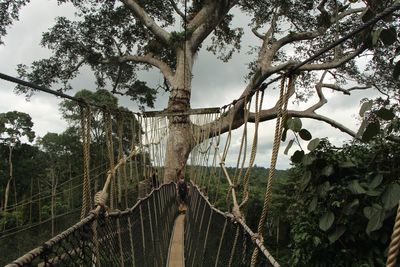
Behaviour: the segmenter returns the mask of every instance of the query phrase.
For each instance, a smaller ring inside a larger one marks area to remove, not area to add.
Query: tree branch
[[[266,35],[262,35],[262,34],[258,32],[256,28],[253,28],[251,29],[254,35],[262,40],[264,40],[265,36]]]
[[[149,64],[160,69],[166,79],[167,79],[170,83],[174,75],[170,67],[164,62],[156,58],[150,53],[143,56],[131,55],[125,55],[123,56],[118,58],[118,62],[121,63],[131,61],[129,62],[142,63]]]
[[[186,18],[184,13],[181,11],[177,5],[174,0],[169,0],[172,6],[175,11],[183,20],[183,21],[187,21],[187,18]]]
[[[199,46],[204,40],[216,27],[220,23],[231,8],[237,4],[238,0],[230,1],[230,2],[227,6],[224,1],[207,1],[202,8],[190,22],[188,25],[188,29],[194,30],[190,40],[191,42],[191,47],[192,51],[196,51]]]
[[[358,8],[354,9],[346,10],[342,12],[339,14],[337,19],[339,20],[342,19],[347,16],[353,14],[357,13],[361,13],[361,12],[365,11],[366,8]],[[333,22],[332,19],[331,22]]]
[[[364,51],[367,49],[363,46],[354,51],[350,52],[342,57],[337,59],[330,62],[323,63],[317,64],[307,64],[299,68],[298,70],[302,71],[321,70],[325,70],[329,69],[336,68],[349,61],[359,55]]]
[[[359,90],[368,89],[372,87],[370,86],[356,86],[346,89],[334,84],[327,84],[323,83],[322,82],[321,87],[333,89],[332,90],[343,92],[343,94],[348,95],[350,95],[350,92],[355,90]]]
[[[135,17],[143,23],[157,38],[167,44],[170,38],[170,34],[158,25],[156,23],[148,14],[136,1],[137,0],[121,0],[133,13]]]

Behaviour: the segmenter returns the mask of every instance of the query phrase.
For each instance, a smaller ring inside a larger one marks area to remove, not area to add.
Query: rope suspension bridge
[[[136,113],[109,109],[2,74],[0,78],[75,101],[81,106],[81,137],[83,148],[82,200],[80,221],[7,265],[7,267],[28,266],[275,266],[280,266],[264,245],[263,233],[268,212],[274,174],[288,101],[294,90],[293,76],[297,68],[309,61],[313,60],[338,44],[396,10],[400,7],[398,3],[377,17],[307,60],[295,66],[292,71],[272,80],[268,84],[258,85],[254,93],[221,108],[204,110],[182,114],[166,113]],[[243,212],[250,195],[250,176],[257,152],[260,113],[264,100],[264,91],[267,85],[281,80],[277,115],[274,142],[261,216],[255,233],[247,224]],[[187,203],[187,209],[185,215],[179,215],[175,183],[151,184],[139,180],[139,176],[146,178],[157,169],[158,176],[163,177],[169,121],[173,116],[185,116],[190,119],[193,148],[186,171],[191,180]],[[94,108],[102,110],[105,129],[107,163],[102,165],[100,174],[104,175],[104,185],[100,191],[93,189],[93,170],[90,159],[91,131],[91,119]],[[239,152],[237,156],[235,174],[231,176],[224,165],[229,154],[232,137],[233,114],[227,135],[221,138],[222,119],[231,115],[238,101],[243,101],[244,124]],[[398,215],[389,251],[388,266],[394,266],[400,242],[400,219]],[[222,195],[226,196],[226,212],[216,209],[216,202]],[[247,126],[250,112],[254,114],[254,129],[252,137]],[[139,200],[132,199],[131,185],[135,181],[139,191]],[[219,185],[224,178],[228,185],[226,194],[222,194],[223,187]],[[130,125],[128,134],[124,125]],[[25,201],[16,205],[26,205]]]
[[[130,154],[124,155],[122,124],[123,120],[119,113],[112,114],[109,110],[104,113],[104,123],[106,128],[108,163],[109,168],[103,189],[92,198],[90,160],[90,120],[92,107],[83,104],[81,110],[82,120],[81,127],[84,159],[81,221],[6,266],[87,266],[91,265],[102,266],[165,266],[169,255],[174,254],[171,237],[175,220],[179,212],[176,197],[176,183],[168,183],[152,189],[150,193],[146,183],[141,183],[142,197],[133,207],[129,207],[127,184],[140,170],[146,178],[152,169],[158,169],[162,175],[166,140],[168,134],[167,117],[147,117],[135,114],[135,118],[131,120],[131,135]],[[211,144],[206,137],[206,133],[194,130],[194,141],[198,144],[192,153],[190,171],[192,179],[189,196],[187,213],[184,220],[185,230],[181,240],[183,249],[180,256],[185,265],[196,266],[222,265],[237,266],[249,265],[255,249],[261,251],[257,261],[266,266],[279,266],[261,242],[246,224],[240,214],[233,186],[230,190],[235,201],[236,214],[220,211],[211,204],[204,192],[210,190],[210,177],[220,177],[217,171],[226,173],[230,185],[233,185],[223,163],[229,149],[230,137],[226,140],[223,156],[219,155],[220,136],[213,136]],[[194,125],[208,124],[211,129],[212,122],[220,119],[221,113],[191,115]],[[118,162],[114,158],[114,148],[112,133],[112,117],[117,117],[118,149]],[[138,155],[142,156],[142,169],[136,164]],[[217,157],[220,157],[222,169],[217,167]],[[211,163],[210,154],[213,149],[215,153]],[[183,231],[181,227],[175,226],[175,231]],[[139,131],[144,131],[144,138]],[[140,127],[134,126],[135,121]]]

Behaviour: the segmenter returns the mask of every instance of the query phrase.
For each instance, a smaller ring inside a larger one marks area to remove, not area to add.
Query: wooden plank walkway
[[[169,255],[167,267],[184,267],[184,220],[185,216],[184,214],[180,214],[176,219],[175,221],[172,239],[169,250],[169,252],[168,257]]]

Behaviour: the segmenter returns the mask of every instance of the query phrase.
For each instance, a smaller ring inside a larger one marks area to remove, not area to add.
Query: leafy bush
[[[377,139],[367,144],[358,144],[346,145],[341,148],[334,147],[326,140],[321,140],[317,148],[303,157],[302,162],[295,167],[291,179],[296,180],[298,194],[293,203],[289,204],[288,213],[291,230],[291,265],[296,266],[384,266],[385,259],[398,203],[400,199],[400,168],[398,164],[400,160],[400,144],[387,141],[383,139]]]

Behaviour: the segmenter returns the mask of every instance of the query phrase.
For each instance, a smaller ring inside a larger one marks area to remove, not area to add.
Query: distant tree
[[[9,151],[8,159],[9,167],[9,176],[5,190],[4,201],[4,205],[3,209],[6,210],[8,206],[8,200],[10,188],[10,185],[13,180],[13,172],[12,155],[14,147],[21,142],[21,137],[25,136],[30,143],[34,140],[35,134],[32,129],[33,125],[31,118],[28,114],[16,111],[11,111],[6,113],[0,113],[0,140],[4,145],[8,147]],[[15,201],[16,203],[16,195],[15,180],[14,183]]]

